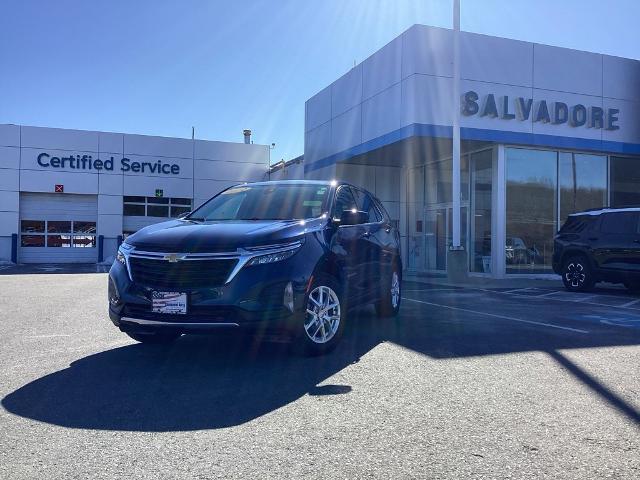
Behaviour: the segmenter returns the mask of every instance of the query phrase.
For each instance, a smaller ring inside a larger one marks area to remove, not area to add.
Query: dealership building
[[[457,115],[461,135],[460,234],[468,274],[494,276],[550,274],[554,235],[571,212],[606,206],[640,205],[640,61],[464,32],[459,35],[459,97],[454,95],[454,31],[416,24],[306,102],[304,165],[304,178],[340,178],[364,186],[382,200],[402,231],[405,269],[418,273],[447,272],[453,227],[452,168],[453,125]],[[458,98],[460,111],[453,104]]]
[[[118,244],[127,235],[149,224],[175,217],[202,203],[226,187],[242,182],[264,180],[269,160],[269,147],[250,143],[247,136],[244,143],[236,143],[74,130],[13,125],[0,125],[0,260],[25,263],[60,262],[108,262],[113,260]]]
[[[468,274],[495,277],[550,274],[554,235],[571,212],[606,206],[640,205],[640,61],[465,32],[459,34],[459,96],[454,96],[454,31],[446,29],[415,25],[308,100],[305,106],[304,157],[274,166],[272,178],[342,179],[363,186],[380,198],[401,232],[405,268],[412,273],[439,274],[451,269],[454,207],[452,155],[454,123],[460,124],[460,241]],[[122,238],[141,227],[185,212],[231,184],[264,179],[269,161],[269,146],[11,125],[0,125],[0,260],[28,262],[109,262]]]

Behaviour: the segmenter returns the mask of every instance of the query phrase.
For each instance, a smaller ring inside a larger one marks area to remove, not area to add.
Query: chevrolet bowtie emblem
[[[164,256],[164,260],[166,260],[171,263],[175,263],[179,261],[179,260],[183,260],[186,256],[187,255],[181,255],[173,253]]]

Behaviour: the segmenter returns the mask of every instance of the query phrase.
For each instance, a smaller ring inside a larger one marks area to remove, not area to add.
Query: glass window
[[[560,229],[560,233],[579,233],[585,230],[586,227],[593,223],[595,217],[586,215],[582,215],[578,216],[574,215],[570,215]]]
[[[192,209],[189,207],[175,206],[171,206],[170,211],[170,217],[175,218],[182,214],[187,213]]]
[[[31,220],[21,220],[21,231],[25,233],[45,233],[45,221]]]
[[[45,235],[26,235],[22,234],[21,237],[21,247],[45,247]]]
[[[374,200],[383,219],[389,220],[390,218],[390,216],[385,208],[380,201],[376,200]]]
[[[124,203],[123,210],[123,214],[126,216],[145,216],[145,205],[125,204]]]
[[[369,209],[369,222],[372,223],[377,223],[382,222],[383,218],[382,214],[380,212],[377,207],[374,203],[372,203]]]
[[[617,212],[604,214],[602,216],[600,229],[602,233],[609,234],[634,234],[638,232],[638,219],[639,215],[638,212]]]
[[[85,236],[73,236],[73,246],[77,248],[92,248],[96,246],[96,236],[87,235]]]
[[[452,183],[452,178],[451,159],[426,165],[425,174],[426,203],[430,204],[451,203]]]
[[[424,174],[425,170],[424,167],[413,167],[409,169],[407,183],[408,197],[413,203],[423,204],[425,200],[425,181]]]
[[[141,203],[145,203],[145,197],[141,196],[124,196],[124,202],[130,202]]]
[[[168,204],[169,202],[169,198],[159,197],[147,197],[147,203],[152,204]]]
[[[565,152],[560,152],[558,169],[559,175],[560,201],[560,225],[566,220],[569,214],[593,208],[601,208],[607,205],[607,157],[603,156]]]
[[[154,217],[169,217],[169,207],[165,205],[147,205],[147,216]]]
[[[469,260],[471,272],[491,272],[492,254],[491,244],[492,234],[492,200],[493,150],[487,150],[471,155],[471,185],[470,192],[471,210],[470,225],[471,231]]]
[[[191,199],[187,198],[171,198],[171,203],[174,205],[182,205],[191,206]]]
[[[224,220],[284,220],[303,219],[319,217],[324,211],[330,186],[321,184],[267,184],[243,185],[231,188],[222,192],[194,211],[188,218],[195,221]]]
[[[73,229],[74,233],[95,234],[96,232],[96,222],[74,221],[73,224]]]
[[[640,205],[640,158],[617,157],[613,156],[610,158],[611,164],[610,170],[611,174],[610,194],[611,206],[615,207],[632,206],[636,206]]]
[[[71,247],[71,235],[47,235],[47,247]]]
[[[553,238],[556,231],[557,207],[557,151],[530,150],[517,148],[507,148],[506,153],[506,243],[505,253],[507,273],[552,273],[551,260],[553,249]]]
[[[355,200],[351,189],[347,186],[341,186],[338,190],[336,194],[336,202],[335,202],[333,218],[336,220],[340,220],[342,213],[346,210],[350,210],[357,209],[357,204]]]
[[[381,215],[378,213],[374,204],[372,197],[363,191],[358,189],[353,189],[353,192],[356,198],[357,209],[366,212],[368,215],[367,223],[379,223],[382,219]]]
[[[47,233],[71,233],[71,221],[47,221]]]

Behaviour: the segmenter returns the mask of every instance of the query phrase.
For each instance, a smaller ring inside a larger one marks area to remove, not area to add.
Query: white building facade
[[[640,205],[640,61],[464,32],[460,36],[461,96],[459,100],[462,147],[461,232],[470,274],[502,277],[515,274],[550,275],[553,237],[570,212],[606,206]],[[454,110],[453,91],[453,34],[452,30],[415,25],[306,102],[304,168],[306,179],[335,178],[356,182],[380,197],[402,231],[405,269],[418,273],[447,272],[447,252],[452,240],[452,129]]]
[[[11,125],[0,125],[0,260],[24,263],[59,262],[91,263],[112,261],[119,243],[127,235],[147,225],[172,218],[189,211],[225,188],[238,183],[263,180],[268,167],[269,147],[261,145],[126,134]]]

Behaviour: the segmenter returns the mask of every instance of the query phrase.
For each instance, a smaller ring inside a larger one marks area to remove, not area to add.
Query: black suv
[[[379,200],[366,191],[346,183],[311,181],[280,181],[237,185],[225,190],[183,218],[152,225],[132,235],[121,245],[109,275],[109,311],[112,322],[131,337],[141,342],[162,343],[173,341],[184,333],[211,332],[221,328],[249,328],[260,333],[283,330],[292,334],[299,346],[309,353],[321,353],[333,347],[342,335],[347,309],[374,302],[379,316],[395,316],[400,308],[402,270],[399,233]]]
[[[622,283],[631,290],[640,290],[640,208],[609,208],[571,214],[555,238],[553,258],[553,270],[561,276],[566,288],[571,291],[584,291],[593,287],[596,282],[601,281],[616,283]]]

